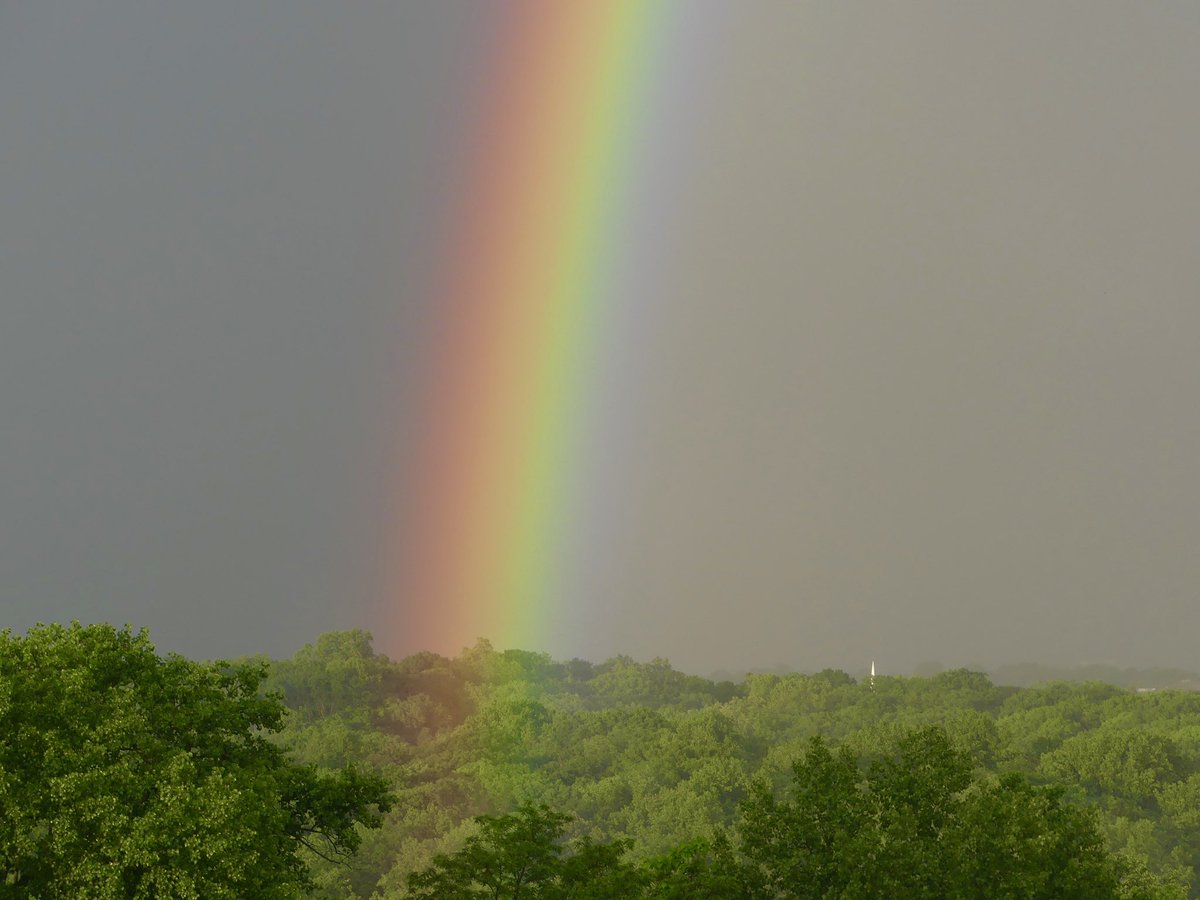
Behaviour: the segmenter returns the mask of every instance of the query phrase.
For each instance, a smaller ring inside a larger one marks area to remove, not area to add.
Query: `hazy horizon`
[[[1023,662],[1199,669],[1192,638],[1200,624],[1200,302],[1200,113],[1200,6],[1184,2],[967,5],[920,1],[898,7],[747,3],[726,16],[689,105],[688,145],[665,162],[686,170],[688,187],[667,206],[648,196],[632,223],[661,274],[630,357],[636,383],[618,410],[620,446],[599,467],[605,513],[579,524],[589,550],[541,649],[558,658],[665,657],[687,672],[781,665],[909,670],[927,660],[984,667]],[[469,126],[462,112],[503,9],[462,2],[349,5],[269,0],[263,4],[8,4],[0,20],[0,628],[75,619],[146,625],[158,647],[198,657],[287,656],[325,631],[364,627],[393,658],[419,650],[398,627],[420,598],[387,596],[381,572],[396,554],[392,489],[417,456],[417,407],[439,301],[431,273]]]

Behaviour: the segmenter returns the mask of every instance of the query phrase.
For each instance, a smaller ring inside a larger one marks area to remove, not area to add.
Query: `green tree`
[[[742,868],[724,831],[718,831],[711,840],[695,839],[685,842],[667,853],[649,860],[642,866],[646,876],[643,896],[649,900],[734,900],[749,896]]]
[[[1062,802],[1063,788],[1033,786],[1020,774],[1008,774],[967,794],[956,812],[958,822],[955,832],[957,881],[970,895],[1007,898],[1060,897],[1098,898],[1108,896],[1155,898],[1178,897],[1183,891],[1151,876],[1141,866],[1109,856],[1098,829],[1094,810],[1078,808]]]
[[[907,897],[1103,898],[1173,896],[1175,892],[1137,867],[1127,867],[1107,853],[1093,813],[1063,804],[1061,789],[1032,786],[1016,773],[993,783],[973,783],[971,756],[954,745],[941,727],[916,730],[901,738],[894,752],[863,768],[848,749],[830,750],[821,738],[814,738],[805,757],[795,763],[792,789],[780,800],[762,783],[740,808],[739,832],[752,895],[776,898]]]
[[[757,893],[765,896],[814,897],[837,896],[850,880],[864,830],[871,825],[865,794],[859,787],[861,778],[856,759],[846,750],[832,751],[821,738],[812,738],[806,757],[795,762],[793,783],[788,796],[779,801],[764,783],[758,782],[740,810],[739,830],[742,854],[747,858]]]
[[[475,819],[478,829],[457,853],[436,856],[430,867],[409,877],[409,896],[423,900],[467,900],[471,898],[505,898],[509,900],[558,900],[568,898],[603,898],[626,895],[639,884],[638,871],[622,860],[629,844],[620,841],[604,844],[583,840],[567,843],[564,830],[573,817],[551,811],[547,806],[523,805],[512,814],[501,816],[480,816]]]
[[[47,898],[292,898],[309,882],[304,849],[327,858],[343,858],[359,847],[359,826],[375,826],[391,802],[383,780],[350,768],[333,775],[290,762],[285,750],[267,739],[279,729],[285,711],[278,697],[259,693],[266,665],[201,664],[177,656],[159,657],[144,631],[74,624],[39,626],[23,637],[0,631],[0,890],[10,895]]]
[[[378,693],[382,680],[389,667],[386,659],[375,654],[371,644],[371,635],[363,630],[323,633],[314,644],[305,646],[290,659],[273,664],[267,684],[282,693],[287,706],[309,719],[360,711],[364,713]]]

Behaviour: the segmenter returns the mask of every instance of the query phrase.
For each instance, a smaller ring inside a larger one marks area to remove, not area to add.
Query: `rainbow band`
[[[561,562],[568,519],[578,491],[580,443],[587,439],[589,400],[613,281],[611,277],[639,128],[640,103],[673,7],[662,0],[521,0],[508,8],[488,97],[446,274],[445,314],[429,397],[419,493],[407,503],[412,514],[401,585],[404,620],[398,625],[422,646],[452,653],[481,635],[504,645],[538,646],[562,577]]]

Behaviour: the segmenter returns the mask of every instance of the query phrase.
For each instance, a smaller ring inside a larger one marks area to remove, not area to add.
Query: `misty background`
[[[1194,667],[1200,576],[1200,297],[1200,7],[1190,3],[803,5],[740,3],[708,54],[689,145],[678,148],[690,189],[676,197],[654,250],[665,274],[638,351],[639,389],[626,410],[629,446],[603,488],[619,513],[589,563],[585,597],[596,626],[538,648],[560,657],[663,656],[693,671],[772,665],[904,671],[926,660],[987,665],[1024,660]],[[411,598],[385,596],[384,563],[395,555],[394,486],[416,448],[415,411],[438,300],[431,273],[469,126],[465,112],[502,5],[271,3],[0,3],[0,627],[74,618],[145,624],[160,647],[203,657],[291,652],[326,629],[368,627],[392,655],[421,649],[376,627]]]

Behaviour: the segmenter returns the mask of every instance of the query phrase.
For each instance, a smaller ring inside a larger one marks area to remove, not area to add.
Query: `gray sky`
[[[1200,297],[1200,7],[1192,3],[739,4],[709,55],[675,209],[643,211],[663,222],[660,292],[650,300],[626,445],[609,478],[604,532],[569,605],[587,608],[591,624],[544,647],[557,655],[663,655],[694,670],[759,665],[909,667],[923,660],[986,664],[1027,659],[1200,666],[1192,648],[1200,617]],[[413,444],[414,391],[436,305],[429,269],[467,127],[462,110],[491,33],[480,3],[214,3],[0,4],[0,625],[76,618],[146,624],[162,647],[204,656],[291,651],[323,630],[380,622],[379,563],[392,550],[387,493]],[[395,654],[415,649],[392,633],[378,642]]]

